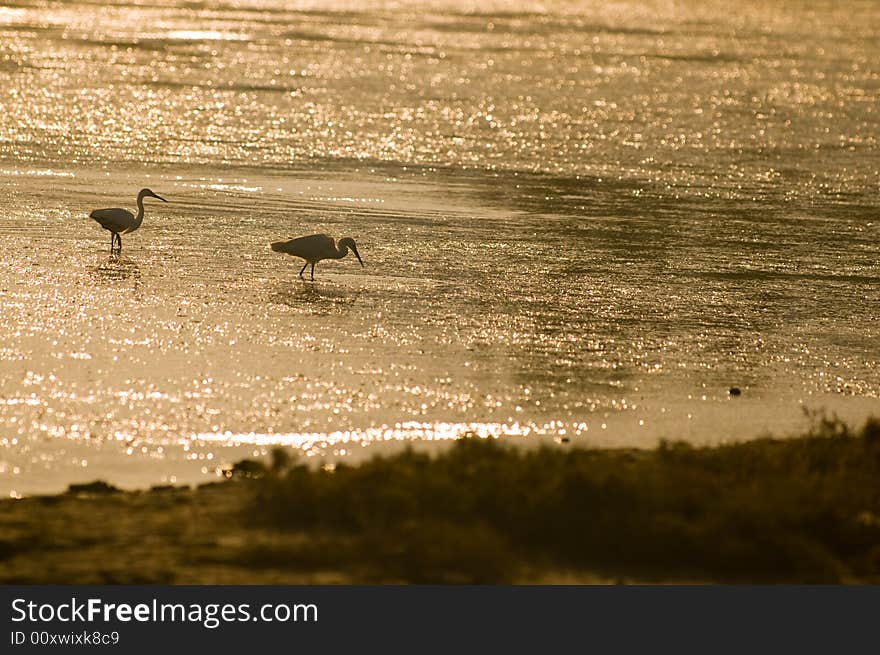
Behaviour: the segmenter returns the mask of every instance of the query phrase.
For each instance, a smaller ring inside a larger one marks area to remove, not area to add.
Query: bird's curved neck
[[[139,227],[143,221],[144,213],[144,194],[139,194],[137,198],[137,206],[138,210],[137,214],[135,218],[135,228]]]
[[[348,254],[349,250],[348,246],[343,244],[336,244],[336,253],[334,257],[335,259],[339,259],[343,258]]]

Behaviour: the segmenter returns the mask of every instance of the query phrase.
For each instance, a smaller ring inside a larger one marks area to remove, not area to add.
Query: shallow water
[[[367,9],[288,3],[103,5],[21,2],[0,13],[0,235],[0,493],[36,493],[99,477],[127,486],[208,479],[232,460],[263,453],[275,443],[299,446],[313,458],[362,457],[404,443],[444,442],[468,432],[591,445],[652,445],[662,437],[703,443],[796,431],[805,425],[804,408],[832,410],[854,421],[876,410],[880,383],[877,158],[880,12],[873,3],[667,3],[557,3],[545,5],[375,3]],[[297,261],[267,249],[272,240],[320,231],[356,238],[367,268],[350,259],[319,264],[315,284],[299,281]],[[109,258],[109,239],[87,216],[94,207],[132,206],[139,187],[150,186],[171,202],[148,201],[144,226],[124,239],[121,258]]]

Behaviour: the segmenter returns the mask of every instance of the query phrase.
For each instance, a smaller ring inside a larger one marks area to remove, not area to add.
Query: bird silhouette
[[[307,266],[311,265],[311,280],[314,280],[314,270],[317,262],[326,259],[341,259],[348,254],[349,248],[355,255],[363,268],[364,264],[358,252],[354,239],[347,237],[340,239],[337,245],[333,238],[325,234],[315,234],[286,241],[273,242],[270,247],[273,251],[286,253],[304,259],[306,262],[299,274],[301,278]]]
[[[121,208],[108,208],[95,210],[89,216],[111,233],[111,256],[114,251],[114,244],[118,242],[118,251],[121,255],[122,247],[121,234],[127,234],[136,230],[142,225],[144,214],[144,207],[143,202],[145,197],[152,197],[167,203],[166,200],[149,189],[144,187],[139,193],[137,199],[138,212],[136,216],[129,211]]]

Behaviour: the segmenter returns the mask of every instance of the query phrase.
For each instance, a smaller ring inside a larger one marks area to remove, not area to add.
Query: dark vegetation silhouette
[[[303,464],[290,451],[276,450],[270,461],[244,460],[228,468],[227,479],[192,488],[161,486],[148,491],[122,492],[103,482],[71,486],[68,494],[0,501],[0,583],[175,583],[179,584],[592,582],[880,583],[880,420],[872,420],[856,431],[838,420],[819,416],[807,435],[790,439],[765,439],[706,448],[667,442],[652,450],[557,448],[526,449],[505,441],[465,438],[435,456],[409,450],[354,465],[338,464],[332,471]]]
[[[872,420],[856,432],[837,420],[821,418],[803,439],[766,439],[699,449],[683,443],[664,443],[655,450],[520,449],[491,440],[464,439],[436,458],[410,450],[354,466],[341,464],[331,471],[286,462],[266,470],[248,509],[250,520],[284,530],[315,532],[356,543],[343,554],[375,567],[375,575],[416,582],[486,582],[511,580],[532,567],[583,570],[647,580],[691,579],[730,582],[789,582],[826,583],[861,580],[880,581],[880,421]]]

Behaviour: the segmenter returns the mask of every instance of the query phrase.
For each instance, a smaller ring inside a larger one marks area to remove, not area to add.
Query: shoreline
[[[539,449],[526,452],[485,439],[465,439],[433,457],[411,450],[329,470],[304,466],[286,451],[274,450],[271,461],[243,460],[229,470],[229,480],[190,487],[159,486],[147,491],[121,491],[105,483],[74,486],[65,494],[0,501],[0,583],[184,584],[509,583],[542,584],[638,582],[791,583],[878,583],[880,571],[880,422],[872,420],[856,430],[835,419],[821,419],[808,433],[792,439],[765,439],[704,448],[665,442],[655,449]]]

